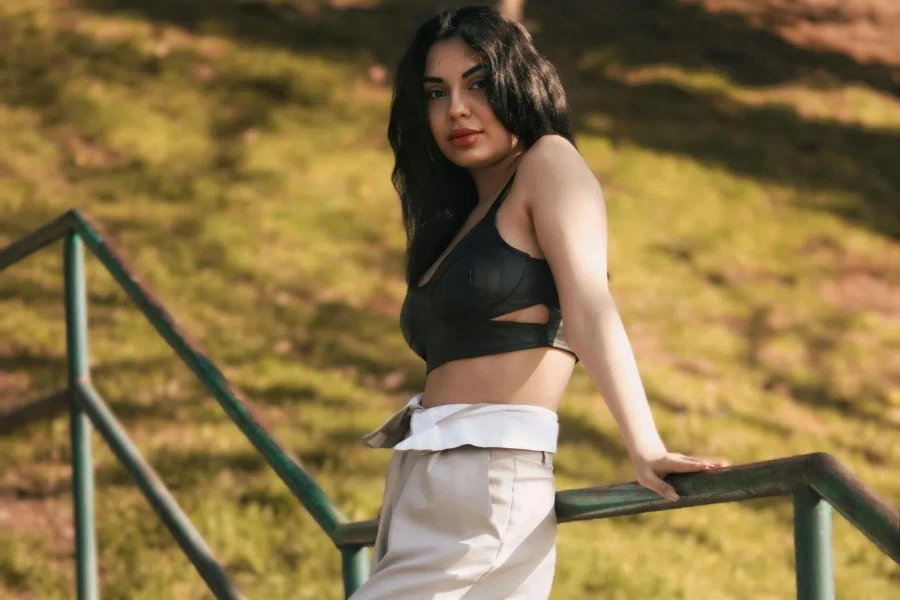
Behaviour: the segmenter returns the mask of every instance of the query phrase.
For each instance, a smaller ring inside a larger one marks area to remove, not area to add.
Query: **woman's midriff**
[[[551,347],[538,347],[472,358],[455,360],[444,364],[431,371],[427,377],[421,404],[426,408],[449,404],[490,403],[501,404],[521,404],[537,406],[557,411],[575,366],[575,357],[566,351]]]

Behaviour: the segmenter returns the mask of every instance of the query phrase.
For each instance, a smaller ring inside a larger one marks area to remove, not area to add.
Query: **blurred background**
[[[375,517],[389,454],[360,448],[356,441],[424,386],[424,366],[403,341],[397,319],[405,291],[399,202],[389,180],[392,158],[385,136],[394,66],[417,24],[440,7],[466,3],[410,0],[8,0],[0,4],[0,248],[73,207],[103,223],[122,254],[230,379],[250,396],[271,428],[353,521]],[[900,3],[893,0],[534,0],[500,3],[521,20],[559,71],[572,106],[580,149],[604,188],[609,214],[612,287],[631,338],[660,431],[671,450],[727,456],[740,463],[822,450],[833,454],[894,507],[900,502]],[[94,259],[87,259],[91,361],[96,386],[245,594],[251,598],[341,598],[340,560],[330,541]],[[791,500],[778,498],[561,526],[554,599],[794,598]],[[73,598],[74,572],[68,419],[61,416],[0,438],[0,598]],[[209,598],[202,581],[102,441],[94,436],[100,576],[104,598]],[[57,390],[66,382],[60,243],[0,273],[0,412]],[[614,422],[580,364],[563,403],[556,471],[558,489],[631,481],[633,472]],[[887,599],[900,583],[897,567],[838,515],[834,518],[837,597]]]

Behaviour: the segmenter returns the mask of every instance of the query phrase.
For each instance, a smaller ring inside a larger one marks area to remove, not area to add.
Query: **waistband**
[[[381,426],[361,439],[364,446],[376,448],[394,448],[398,450],[441,450],[466,445],[486,447],[532,450],[556,453],[558,434],[558,418],[555,412],[545,408],[529,405],[480,403],[443,405],[426,409],[420,405],[423,393],[419,393]]]
[[[420,405],[421,393],[415,396],[402,408],[377,429],[363,436],[361,442],[363,446],[374,448],[392,448],[405,438],[410,430],[411,414],[417,410],[427,410]]]

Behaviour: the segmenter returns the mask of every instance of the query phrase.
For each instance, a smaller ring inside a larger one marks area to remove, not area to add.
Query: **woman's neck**
[[[470,169],[470,173],[473,178],[478,193],[479,205],[492,203],[496,197],[515,171],[523,153],[520,149],[515,149],[500,160],[490,165],[476,169]]]

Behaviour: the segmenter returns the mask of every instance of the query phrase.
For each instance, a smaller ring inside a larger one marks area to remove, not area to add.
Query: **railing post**
[[[367,579],[369,571],[369,559],[366,548],[362,546],[347,546],[341,548],[342,566],[342,572],[345,590],[345,598],[349,598]]]
[[[794,519],[794,532],[797,596],[798,600],[834,600],[835,596],[832,553],[832,507],[807,485],[793,493]]]
[[[64,268],[68,380],[70,400],[70,427],[72,451],[72,466],[74,521],[76,548],[76,575],[78,600],[97,600],[98,594],[96,547],[93,508],[93,468],[91,452],[91,426],[75,391],[78,383],[89,379],[87,336],[86,293],[82,242],[77,234],[69,232],[64,241]]]

